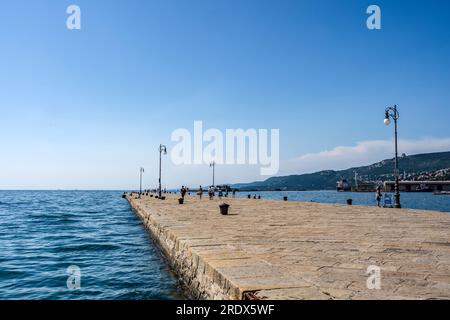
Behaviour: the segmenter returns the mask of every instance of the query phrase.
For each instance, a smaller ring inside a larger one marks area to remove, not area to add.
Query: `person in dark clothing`
[[[381,207],[381,198],[382,200],[381,186],[378,186],[376,190],[376,195],[377,207]]]
[[[181,196],[184,200],[184,198],[186,194],[187,189],[183,186],[182,185],[181,192]]]

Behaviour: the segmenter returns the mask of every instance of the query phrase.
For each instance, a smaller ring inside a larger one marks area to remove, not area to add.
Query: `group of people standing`
[[[214,187],[211,186],[209,187],[207,192],[208,192],[209,199],[212,200],[214,198],[215,194],[215,192]],[[199,197],[201,201],[202,197],[204,191],[201,185],[198,190],[197,194]]]
[[[382,193],[382,189],[379,185],[376,189],[376,197],[377,207],[381,207]],[[209,199],[209,200],[213,200],[215,196],[215,188],[212,186],[210,186],[207,191]],[[181,196],[184,199],[189,190],[189,188],[185,186],[182,186],[180,190]],[[197,194],[201,201],[204,191],[204,190],[200,184],[199,190],[198,188]],[[220,188],[218,192],[218,197],[221,198],[223,197],[223,192]],[[261,196],[256,197],[256,193],[253,198],[254,199],[261,199]],[[228,197],[228,191],[227,189],[225,196],[226,197]],[[233,190],[233,197],[235,197],[235,190]],[[251,196],[249,193],[248,197],[250,200]],[[145,192],[147,190],[144,190],[144,194]],[[164,190],[165,194],[166,190]]]
[[[216,194],[215,187],[211,186],[207,189],[209,200],[213,200]],[[182,186],[180,190],[181,196],[184,200],[186,194],[189,190],[186,186]],[[204,189],[200,186],[197,192],[197,194],[201,201],[204,191]],[[224,196],[223,192],[220,188],[218,192],[218,197],[221,198]],[[226,191],[225,196],[226,197],[228,197],[228,191]],[[235,190],[233,190],[233,198],[235,195]]]

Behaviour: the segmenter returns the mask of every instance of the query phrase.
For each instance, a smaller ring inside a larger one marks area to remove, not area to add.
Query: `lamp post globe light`
[[[385,115],[384,124],[388,126],[391,122],[391,117],[394,121],[395,143],[395,160],[394,175],[395,179],[394,190],[394,205],[393,203],[394,208],[401,208],[400,200],[399,183],[399,179],[398,156],[398,151],[397,128],[397,121],[399,118],[399,113],[395,104],[393,107],[387,107],[385,111]]]
[[[141,197],[142,191],[142,177],[144,172],[144,168],[142,166],[140,169],[140,179],[139,198]]]
[[[161,182],[161,165],[162,153],[167,154],[167,149],[165,145],[160,144],[159,149],[159,189],[158,191],[159,197],[160,200],[162,195]]]
[[[213,161],[210,163],[210,167],[212,167],[213,176],[211,177],[213,178],[212,183],[213,189],[215,186],[215,165],[216,165],[215,161]]]

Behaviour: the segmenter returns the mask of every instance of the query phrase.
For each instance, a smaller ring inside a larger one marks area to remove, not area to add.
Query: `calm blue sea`
[[[167,299],[182,298],[177,282],[138,218],[134,214],[125,200],[121,198],[121,192],[107,191],[0,191],[0,299]],[[75,272],[69,280],[68,266],[76,266],[81,273]],[[77,276],[79,280],[79,289],[72,289],[78,287]]]
[[[261,195],[262,198],[267,199],[282,200],[284,196],[288,196],[288,199],[294,201],[301,201],[327,203],[331,203],[346,204],[346,199],[352,199],[354,205],[361,205],[376,206],[375,193],[335,192],[337,191],[293,191],[277,192],[269,191],[267,192],[240,192],[235,195],[238,197],[247,197],[249,193],[253,196],[256,195]],[[401,193],[401,204],[403,208],[431,210],[450,212],[450,195],[435,195],[432,193]]]

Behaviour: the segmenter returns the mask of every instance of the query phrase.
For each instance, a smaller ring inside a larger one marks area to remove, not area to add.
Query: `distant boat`
[[[336,191],[340,192],[344,192],[351,191],[351,187],[349,183],[348,183],[346,179],[342,179],[338,181],[336,187]]]

